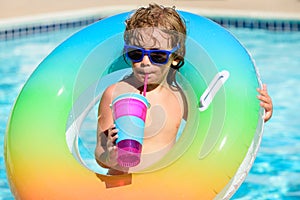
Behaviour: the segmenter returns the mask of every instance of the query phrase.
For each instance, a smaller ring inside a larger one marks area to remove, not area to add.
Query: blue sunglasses
[[[158,65],[162,65],[166,64],[169,60],[170,55],[179,49],[179,44],[171,50],[160,50],[156,49],[150,50],[146,50],[143,48],[135,46],[133,46],[125,44],[124,49],[127,57],[133,62],[141,62],[146,54],[149,58],[151,62],[152,63]]]

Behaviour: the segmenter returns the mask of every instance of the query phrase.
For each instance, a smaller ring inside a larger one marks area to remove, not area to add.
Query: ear
[[[179,62],[178,60],[173,60],[172,63],[173,66],[177,66]]]

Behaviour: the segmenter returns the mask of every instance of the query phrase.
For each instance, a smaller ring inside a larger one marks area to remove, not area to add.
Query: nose
[[[143,65],[146,66],[151,64],[151,62],[149,58],[148,54],[145,54],[141,62],[142,62]]]

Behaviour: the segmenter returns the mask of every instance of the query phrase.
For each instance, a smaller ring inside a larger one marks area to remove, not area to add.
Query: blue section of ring
[[[272,31],[300,31],[300,20],[274,19],[266,19],[244,18],[222,17],[213,17],[209,16],[208,18],[225,27],[225,28],[232,27],[242,28],[257,29],[264,29]],[[101,19],[100,17],[93,17],[91,18],[86,18],[82,20],[78,20],[71,22],[50,23],[46,25],[36,25],[34,26],[30,25],[23,27],[4,30],[0,30],[0,40],[5,40],[17,38],[38,33],[50,32],[67,28],[74,28],[84,26],[92,23],[97,21]]]

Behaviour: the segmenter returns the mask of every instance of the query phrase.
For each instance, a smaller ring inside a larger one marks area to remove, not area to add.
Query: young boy
[[[174,144],[179,127],[185,111],[184,106],[185,102],[183,94],[180,88],[176,83],[175,78],[176,70],[182,66],[184,61],[186,32],[186,28],[184,23],[174,8],[168,8],[152,4],[145,8],[139,8],[126,22],[126,30],[124,34],[125,45],[124,50],[128,57],[132,63],[133,74],[121,81],[108,87],[103,94],[99,107],[97,147],[95,153],[97,162],[102,166],[110,169],[108,174],[114,174],[127,171],[129,170],[118,165],[116,158],[117,151],[115,142],[118,137],[118,131],[115,127],[110,106],[114,98],[121,94],[128,93],[142,93],[145,76],[147,76],[148,83],[146,97],[151,106],[148,110],[146,119],[141,163],[138,165],[138,169],[142,169],[156,162],[166,154]]]
[[[126,30],[124,34],[125,47],[124,48],[125,53],[132,63],[133,74],[123,80],[108,87],[105,91],[99,104],[98,115],[97,146],[96,145],[95,156],[98,164],[105,168],[109,168],[109,174],[114,174],[127,173],[129,169],[118,165],[117,158],[117,148],[115,143],[118,137],[118,131],[115,127],[110,106],[114,98],[125,93],[135,93],[142,94],[145,76],[148,80],[146,97],[151,106],[148,110],[146,119],[141,163],[136,167],[130,169],[132,171],[143,169],[158,161],[171,149],[175,142],[177,133],[182,119],[186,119],[186,106],[185,97],[181,89],[177,84],[175,78],[176,71],[183,65],[185,52],[186,28],[184,22],[174,8],[165,7],[150,3],[149,7],[138,9],[126,22]],[[263,106],[269,109],[270,99],[265,89],[257,91],[260,93],[259,99],[264,102]]]

